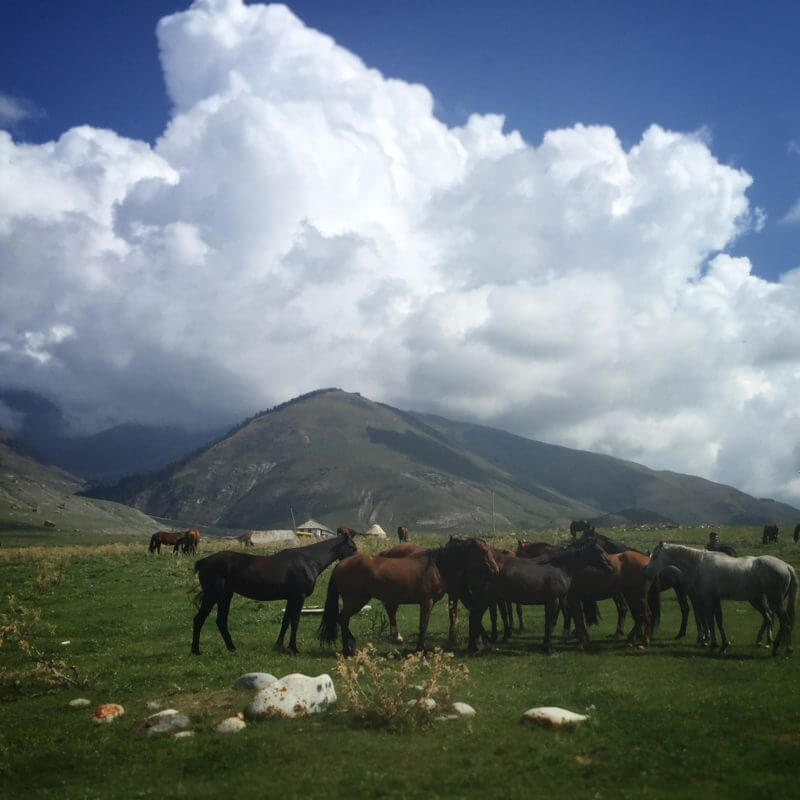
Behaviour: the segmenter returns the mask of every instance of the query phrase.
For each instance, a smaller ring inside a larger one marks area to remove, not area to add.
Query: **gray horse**
[[[653,551],[650,563],[645,570],[646,578],[653,579],[666,567],[677,567],[686,578],[688,590],[708,630],[715,621],[722,639],[721,652],[726,652],[729,644],[723,625],[721,599],[746,600],[763,615],[764,626],[769,625],[773,614],[779,618],[780,628],[773,644],[773,655],[777,655],[781,641],[785,643],[786,654],[791,653],[791,636],[794,622],[798,583],[795,571],[789,564],[773,556],[747,557],[736,558],[720,553],[660,542]],[[784,597],[788,603],[784,609]]]

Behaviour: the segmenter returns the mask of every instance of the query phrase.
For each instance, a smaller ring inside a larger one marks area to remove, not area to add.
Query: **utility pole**
[[[495,536],[495,501],[494,490],[491,491],[492,499],[492,532]]]
[[[293,530],[295,534],[297,533],[296,522],[294,516],[292,507],[290,507],[290,514],[291,514]]]

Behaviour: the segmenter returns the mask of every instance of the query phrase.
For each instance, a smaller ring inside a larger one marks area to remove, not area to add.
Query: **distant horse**
[[[351,538],[357,535],[359,535],[357,531],[349,527],[341,526],[337,528],[337,535],[349,535]]]
[[[173,552],[177,552],[178,548],[182,547],[183,553],[188,554],[196,554],[200,538],[200,532],[196,529],[188,529],[174,545]]]
[[[769,524],[764,526],[762,537],[762,544],[777,543],[779,534],[779,529],[777,524]]]
[[[800,538],[800,523],[799,523],[794,527],[793,538],[794,542],[797,543]]]
[[[552,631],[558,611],[565,602],[574,576],[589,566],[601,572],[611,573],[614,569],[608,556],[595,542],[580,547],[568,548],[547,554],[535,560],[512,557],[501,558],[499,574],[489,582],[488,594],[480,601],[474,602],[470,617],[470,634],[469,650],[474,651],[477,645],[476,636],[482,628],[481,618],[489,602],[507,603],[530,604],[541,604],[545,606],[545,630],[543,644],[545,652],[550,653],[552,649]]]
[[[338,535],[310,545],[285,549],[268,556],[259,556],[230,551],[222,551],[197,561],[194,568],[200,580],[199,609],[193,620],[192,653],[199,654],[200,633],[204,623],[216,603],[217,607],[216,624],[229,651],[235,650],[228,628],[227,621],[232,595],[236,593],[253,600],[264,601],[283,599],[287,601],[279,635],[275,645],[276,649],[284,649],[284,639],[287,628],[291,625],[289,649],[292,653],[297,654],[296,634],[305,599],[313,592],[317,576],[335,560],[344,559],[358,551],[351,535]]]
[[[607,553],[608,559],[613,568],[610,572],[587,566],[574,575],[567,598],[567,606],[574,621],[580,647],[584,649],[588,646],[589,640],[586,623],[592,624],[597,621],[597,601],[622,595],[634,619],[634,626],[627,638],[629,644],[638,641],[648,645],[653,631],[660,618],[660,595],[658,583],[646,578],[645,569],[650,559],[644,554],[631,550],[620,553]]]
[[[160,555],[162,545],[173,546],[173,552],[177,552],[180,545],[183,541],[184,532],[174,532],[158,531],[151,536],[148,548],[148,552],[152,553],[157,551]]]
[[[398,537],[400,542],[408,542],[408,527],[404,525],[398,527],[397,530]]]
[[[461,593],[474,583],[487,580],[499,570],[487,544],[477,539],[449,541],[444,547],[427,549],[398,558],[359,554],[340,563],[334,569],[329,582],[327,596],[319,632],[319,640],[324,643],[334,643],[337,636],[337,625],[341,630],[343,655],[353,655],[356,641],[349,628],[349,619],[373,597],[384,602],[391,619],[400,604],[419,604],[420,611],[417,650],[423,650],[428,623],[433,605],[448,591]],[[339,597],[341,593],[343,606],[339,612]]]
[[[570,533],[573,538],[579,533],[588,532],[591,528],[590,523],[586,520],[573,520],[570,524]]]
[[[667,566],[674,566],[686,576],[690,592],[699,602],[706,626],[710,628],[712,617],[720,632],[722,654],[728,650],[729,642],[723,626],[721,599],[745,600],[760,612],[764,620],[762,631],[770,623],[773,614],[779,618],[780,629],[773,643],[773,655],[777,655],[780,643],[784,642],[787,655],[791,652],[791,636],[794,623],[798,584],[795,569],[777,557],[769,556],[732,558],[726,555],[673,544],[660,542],[653,551],[646,573],[652,580]],[[784,597],[788,603],[784,609]]]

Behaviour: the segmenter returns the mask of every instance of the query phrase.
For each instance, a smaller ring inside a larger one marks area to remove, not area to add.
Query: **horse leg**
[[[399,633],[396,618],[398,604],[384,603],[388,618],[390,627],[389,639],[391,643],[400,644],[404,642],[403,638]]]
[[[349,622],[352,615],[358,612],[369,600],[369,596],[353,598],[342,596],[342,609],[339,615],[339,622],[342,639],[342,652],[345,657],[353,655],[356,648],[356,639],[351,632],[349,628]]]
[[[572,619],[571,611],[569,605],[563,598],[560,605],[563,617],[562,643],[566,643],[569,639],[569,635]]]
[[[758,601],[751,600],[750,603],[762,616],[762,623],[756,637],[756,646],[760,646],[763,637],[766,632],[768,645],[767,646],[773,645],[772,626],[773,616],[766,596],[762,596]]]
[[[454,595],[448,595],[448,606],[449,624],[448,641],[451,643],[455,642],[457,638],[458,614],[458,598]]]
[[[721,642],[720,647],[720,654],[726,654],[730,643],[723,626],[723,617],[721,603],[720,599],[715,597],[712,602],[713,608],[713,617],[720,634],[720,638]]]
[[[195,616],[193,622],[193,635],[192,639],[191,652],[196,655],[200,655],[199,641],[200,639],[200,633],[204,623],[217,601],[216,597],[204,592],[199,610]]]
[[[568,599],[568,605],[570,616],[574,622],[575,628],[575,633],[578,639],[578,645],[580,649],[586,650],[589,643],[589,638],[585,623],[580,597],[575,596]],[[568,629],[568,618],[565,613],[564,641],[566,640]]]
[[[516,607],[518,622],[518,632],[522,632],[524,628],[523,627],[522,604],[518,603],[517,602]]]
[[[488,607],[490,617],[491,627],[490,641],[495,642],[498,637],[497,620],[498,604],[496,600],[491,600]],[[506,626],[505,619],[504,621],[504,629]]]
[[[689,612],[689,603],[686,591],[678,586],[675,587],[676,598],[679,604],[681,612],[681,622],[680,627],[675,639],[683,638],[686,634]]]
[[[504,633],[503,640],[507,641],[510,637],[513,631],[513,604],[509,601],[501,601],[500,606],[501,615],[504,627]],[[520,605],[518,603],[516,608],[520,609]]]
[[[305,594],[300,593],[292,605],[292,612],[290,620],[291,629],[289,647],[290,651],[295,655],[298,655],[297,642],[297,632],[302,611],[303,606],[306,598]]]
[[[220,596],[217,605],[217,610],[216,623],[228,650],[232,652],[236,649],[231,638],[227,623],[228,614],[233,594],[229,593]]]
[[[543,645],[544,651],[548,655],[553,652],[552,643],[552,633],[558,612],[559,602],[558,598],[553,597],[546,600],[544,608],[545,610],[545,629]]]
[[[430,597],[425,597],[420,602],[419,630],[416,647],[416,651],[424,651],[424,645],[425,637],[430,617],[434,602]]]
[[[621,640],[624,636],[624,625],[628,610],[628,606],[623,595],[617,593],[613,598],[617,611],[617,626],[612,638],[615,640]]]

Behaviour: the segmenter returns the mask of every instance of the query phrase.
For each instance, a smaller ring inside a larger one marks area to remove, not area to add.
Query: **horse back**
[[[387,602],[408,603],[417,602],[425,596],[441,597],[445,591],[445,582],[434,562],[425,549],[397,558],[358,553],[343,560],[334,568],[332,579],[342,595],[368,595]]]

